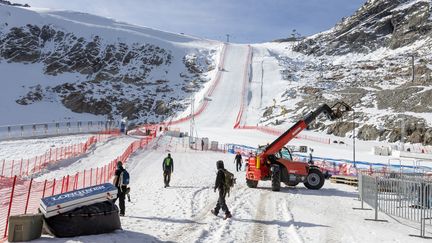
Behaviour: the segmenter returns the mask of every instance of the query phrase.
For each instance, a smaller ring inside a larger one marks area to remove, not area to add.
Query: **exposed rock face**
[[[354,124],[351,122],[337,122],[332,124],[328,127],[327,132],[329,134],[333,134],[337,136],[343,136],[347,135],[348,132],[353,130],[353,128]],[[355,127],[359,126],[357,125],[359,124],[355,124]]]
[[[432,112],[432,90],[423,91],[423,88],[415,87],[402,87],[397,89],[391,90],[384,90],[377,92],[377,101],[378,109],[393,109],[394,111],[401,112],[409,111],[421,113],[424,112]]]
[[[188,97],[190,92],[195,92],[202,88],[203,84],[209,80],[204,74],[215,67],[209,51],[192,51],[188,55],[174,57],[171,50],[162,48],[154,44],[113,42],[106,40],[101,36],[95,35],[90,39],[79,36],[64,29],[59,29],[51,25],[38,26],[30,23],[25,26],[8,28],[6,23],[2,23],[0,18],[0,25],[7,28],[0,28],[0,60],[16,63],[38,63],[43,64],[43,71],[46,75],[57,76],[67,74],[81,74],[80,78],[66,80],[63,84],[41,87],[43,86],[28,87],[28,93],[18,98],[16,102],[21,105],[29,105],[44,100],[59,101],[67,108],[78,113],[88,113],[110,117],[127,117],[138,122],[157,122],[185,108],[184,99]],[[180,74],[171,74],[172,70],[179,70],[172,67],[174,58],[178,59],[177,63],[184,64]],[[172,77],[162,80],[158,77]]]
[[[31,7],[29,6],[31,5],[25,4],[11,3],[10,1],[4,0],[0,0],[0,4],[8,5],[13,6],[27,7]]]
[[[136,84],[145,81],[150,71],[162,65],[170,65],[172,57],[170,52],[153,45],[147,44],[140,44],[128,45],[121,43],[102,45],[100,36],[96,36],[90,41],[78,37],[71,33],[65,33],[46,25],[41,28],[37,26],[28,24],[27,26],[19,28],[14,27],[0,39],[0,43],[3,47],[0,51],[1,57],[11,62],[21,62],[26,63],[43,62],[45,66],[45,73],[51,75],[56,75],[67,72],[77,72],[85,75],[89,75],[96,83],[102,80],[119,81]],[[55,47],[53,49],[44,51],[47,45]]]
[[[381,136],[380,132],[375,126],[371,125],[363,125],[359,130],[357,134],[357,138],[365,140],[375,140]]]
[[[404,5],[404,3],[410,4],[411,0],[369,0],[352,16],[344,19],[339,23],[330,31],[306,39],[293,49],[306,54],[311,54],[320,55],[324,54],[331,55],[340,55],[354,52],[367,53],[382,47],[388,47],[393,49],[405,46],[411,44],[426,35],[430,35],[432,31],[432,26],[430,18],[430,1],[418,1],[414,4],[410,5]]]

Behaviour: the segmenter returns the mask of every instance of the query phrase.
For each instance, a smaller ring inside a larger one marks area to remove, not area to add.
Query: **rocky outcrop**
[[[171,50],[162,48],[154,44],[136,42],[132,43],[112,42],[105,40],[103,36],[94,35],[90,39],[79,36],[64,29],[59,29],[52,25],[39,26],[30,23],[25,26],[0,29],[0,60],[17,63],[39,63],[43,65],[43,71],[46,75],[55,76],[74,73],[81,75],[77,80],[69,79],[62,84],[51,86],[43,86],[28,87],[27,94],[17,98],[16,102],[21,105],[31,105],[37,102],[50,99],[54,102],[60,101],[66,108],[78,113],[90,113],[96,115],[104,115],[110,117],[126,117],[135,122],[157,122],[185,108],[183,100],[192,92],[199,91],[208,80],[203,74],[215,67],[211,58],[215,51],[194,51],[182,57],[174,57]],[[178,67],[172,68],[174,58],[178,58],[177,65],[183,63],[183,68],[179,78],[173,78],[179,74],[171,74],[172,70],[178,70]]]
[[[136,43],[131,45],[121,43],[117,43],[105,45],[100,36],[94,36],[92,40],[87,40],[82,37],[78,37],[73,34],[54,29],[54,27],[46,25],[41,27],[29,24],[20,28],[14,27],[0,39],[0,43],[3,47],[0,51],[0,56],[10,62],[17,62],[28,63],[43,62],[45,73],[49,75],[55,75],[74,72],[89,76],[95,82],[103,80],[122,81],[134,84],[145,81],[152,70],[162,65],[169,65],[173,55],[168,51],[153,45]],[[45,46],[53,46],[53,49],[46,49]]]
[[[366,124],[360,128],[356,136],[358,138],[364,140],[376,140],[382,135],[380,131],[373,125],[370,125]]]
[[[423,91],[425,88],[415,87],[401,87],[396,89],[390,90],[384,90],[377,92],[377,101],[378,109],[391,109],[397,112],[405,112],[407,111],[420,113],[427,112],[432,112],[432,90],[427,90]]]
[[[27,4],[23,4],[13,3],[9,1],[5,0],[0,0],[0,4],[8,5],[13,6],[25,7],[29,7],[31,6]]]
[[[352,131],[354,126],[358,128],[358,124],[356,122],[355,126],[353,122],[336,122],[328,126],[327,130],[327,134],[332,134],[334,135],[343,137],[347,135],[348,132]]]
[[[421,1],[405,0],[368,0],[355,14],[350,17],[344,19],[331,30],[306,39],[296,46],[294,50],[307,54],[320,55],[341,55],[354,52],[361,53],[368,53],[382,47],[388,47],[393,49],[405,46],[413,43],[417,40],[424,36],[432,34],[432,22],[430,16],[430,0]]]

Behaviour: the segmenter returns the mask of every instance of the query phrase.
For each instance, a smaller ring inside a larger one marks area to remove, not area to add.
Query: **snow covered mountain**
[[[432,47],[432,18],[430,12],[431,0],[368,0],[355,14],[343,20],[331,29],[297,42],[270,43],[255,45],[254,59],[255,67],[253,83],[263,81],[264,85],[275,78],[284,89],[273,89],[274,99],[268,99],[260,106],[254,107],[261,110],[262,117],[257,123],[268,125],[281,125],[293,122],[320,103],[332,103],[336,100],[343,100],[355,107],[355,123],[357,136],[362,139],[371,140],[387,140],[391,142],[403,140],[414,143],[432,144],[432,91],[431,87],[432,57],[430,51]],[[353,128],[353,121],[349,120],[331,124],[323,120],[314,124],[314,129],[341,136],[351,136]],[[265,65],[274,65],[273,69],[277,69],[278,73],[272,73]],[[412,56],[414,56],[414,80],[412,73]],[[263,65],[263,75],[259,70]]]
[[[216,64],[222,49],[222,43],[135,26],[88,14],[17,7],[0,4],[0,68],[3,88],[0,92],[0,114],[12,114],[0,117],[0,124],[55,121],[69,119],[117,118],[126,116],[135,122],[158,122],[186,111],[192,94],[203,90],[216,73]],[[279,126],[285,128],[321,103],[332,103],[336,100],[344,100],[355,108],[355,124],[357,136],[362,139],[396,141],[404,140],[415,143],[432,144],[431,54],[432,18],[430,14],[431,0],[369,0],[353,15],[344,19],[333,28],[300,41],[253,45],[253,56],[244,123]],[[313,129],[341,136],[351,136],[354,123],[350,120],[333,123],[322,120],[314,123]],[[239,56],[232,60],[237,71],[242,69],[243,57]],[[415,67],[413,80],[411,64],[413,55]],[[236,76],[233,81],[243,79]]]
[[[0,70],[2,74],[2,88],[0,92],[1,114],[12,114],[1,118],[0,124],[55,121],[66,119],[113,118],[126,117],[136,122],[158,122],[184,109],[187,105],[187,98],[202,88],[213,77],[215,70],[215,61],[221,48],[221,43],[196,38],[184,35],[164,32],[148,28],[135,26],[88,14],[65,11],[54,11],[11,6],[2,2],[0,6]]]

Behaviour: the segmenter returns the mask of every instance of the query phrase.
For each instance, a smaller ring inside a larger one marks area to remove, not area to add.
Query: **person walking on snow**
[[[115,185],[116,186],[118,190],[117,197],[115,200],[114,198],[114,204],[118,198],[119,200],[120,214],[120,216],[124,216],[125,214],[125,197],[128,189],[126,185],[122,185],[124,184],[121,182],[122,173],[126,171],[123,167],[122,165],[123,165],[121,161],[118,161],[117,164],[117,168],[115,172],[115,176],[113,180],[113,185]]]
[[[235,155],[236,169],[237,172],[241,171],[242,163],[242,157],[240,153],[241,152],[237,152],[236,157]]]
[[[225,179],[224,166],[223,161],[220,160],[216,162],[216,165],[218,170],[217,174],[214,189],[214,193],[218,188],[219,194],[219,195],[217,203],[215,208],[211,210],[211,213],[215,215],[216,217],[219,213],[220,209],[222,209],[225,213],[225,218],[223,219],[231,218],[232,216],[226,204],[225,198],[227,194],[227,192],[225,186]]]
[[[315,151],[311,148],[310,147],[309,159],[308,163],[312,165],[314,165],[313,157],[312,153]]]
[[[203,139],[201,140],[201,144],[202,152],[204,149],[204,144],[205,144]]]
[[[164,180],[165,188],[169,186],[171,175],[172,174],[174,169],[173,160],[170,153],[168,153],[168,156],[163,160],[163,164],[162,164]]]

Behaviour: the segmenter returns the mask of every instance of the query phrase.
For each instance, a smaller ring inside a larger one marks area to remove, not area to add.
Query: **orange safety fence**
[[[280,136],[284,131],[273,128],[262,126],[256,126],[240,125],[242,120],[243,115],[245,108],[245,103],[247,86],[250,80],[250,70],[249,68],[251,64],[252,58],[252,50],[251,46],[248,46],[249,50],[248,51],[248,55],[244,67],[243,84],[241,96],[241,102],[239,111],[237,115],[236,120],[234,124],[234,129],[254,129],[271,135]],[[302,139],[326,144],[330,144],[330,138],[323,138],[299,134],[295,138]]]
[[[221,78],[222,74],[222,70],[224,69],[225,55],[227,47],[225,43],[222,49],[219,61],[218,70],[214,79],[211,85],[205,94],[205,97],[210,97],[213,93],[217,86]],[[208,105],[209,101],[206,99],[204,99],[200,106],[195,112],[195,113],[186,117],[171,121],[163,123],[160,125],[165,125],[167,126],[179,124],[188,121],[193,117],[195,117],[199,115],[205,110]]]
[[[26,179],[16,175],[13,177],[0,177],[0,241],[8,236],[8,220],[10,215],[14,215],[26,213],[36,213],[39,207],[40,199],[44,197],[79,189],[86,187],[105,183],[110,181],[116,169],[116,162],[119,161],[126,163],[130,156],[139,149],[145,148],[156,136],[156,132],[154,129],[150,135],[137,141],[133,142],[127,147],[123,153],[104,166],[90,169],[78,172],[56,179],[52,179],[40,181],[36,178]],[[2,228],[5,231],[1,232]]]
[[[56,149],[51,148],[43,154],[32,158],[11,160],[10,161],[4,160],[0,161],[0,176],[5,177],[12,177],[16,176],[21,177],[25,177],[41,172],[46,168],[51,165],[63,160],[73,158],[84,154],[95,144],[118,134],[112,133],[102,133],[104,134],[99,134],[89,137],[86,142],[60,147],[54,148]]]
[[[244,66],[243,85],[241,96],[241,102],[240,109],[237,116],[234,126],[235,130],[237,128],[239,128],[241,120],[242,120],[244,110],[246,95],[246,87],[248,83],[250,76],[250,72],[249,74],[250,69],[247,67],[250,67],[252,59],[252,49],[250,45],[248,45],[248,55]]]

